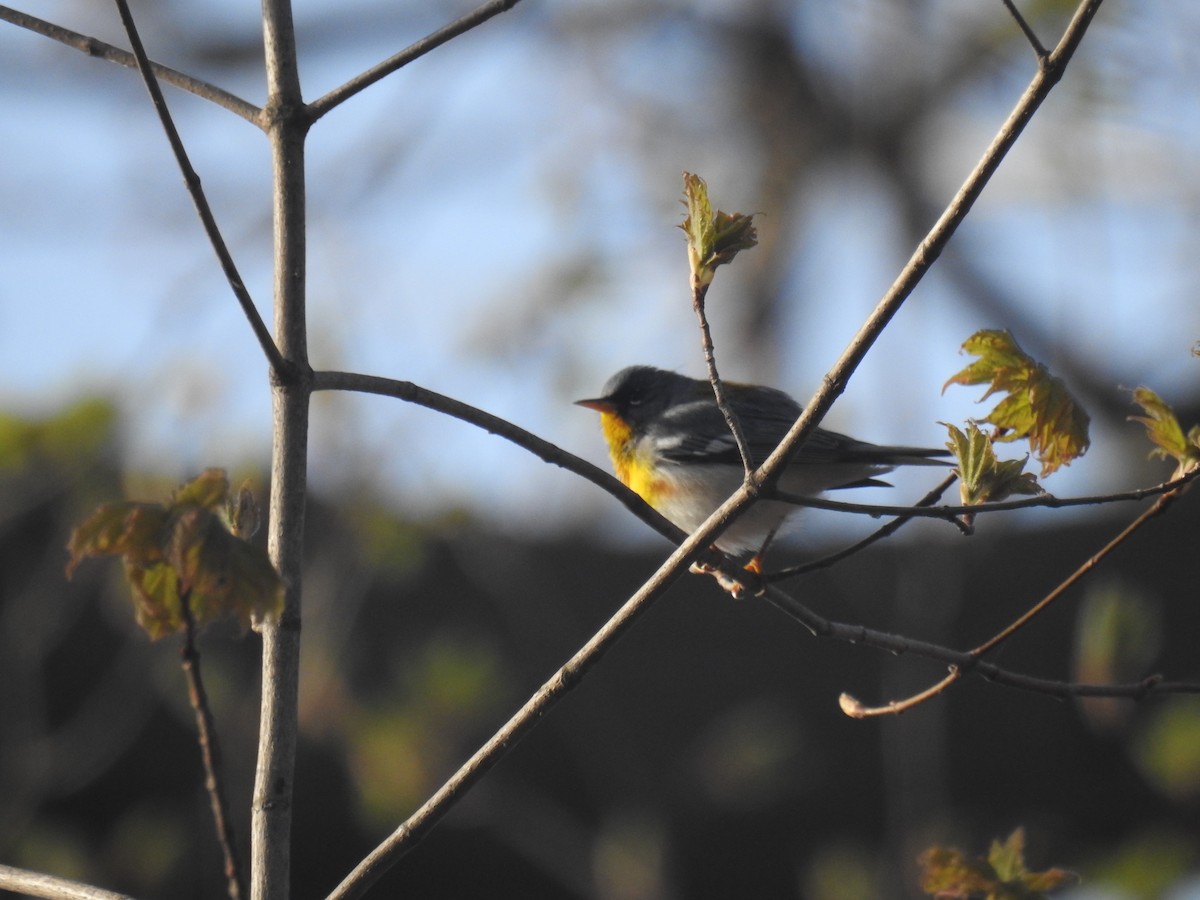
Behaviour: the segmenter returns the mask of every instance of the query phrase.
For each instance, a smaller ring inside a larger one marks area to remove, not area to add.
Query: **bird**
[[[600,412],[602,430],[617,478],[676,526],[691,534],[744,483],[745,471],[741,451],[717,402],[710,382],[643,364],[623,368],[610,378],[598,397],[577,400],[574,404]],[[825,491],[868,486],[890,486],[874,477],[902,465],[933,466],[947,464],[937,458],[950,455],[947,450],[873,444],[817,427],[807,438],[777,481],[779,491],[809,498]],[[743,430],[750,464],[757,469],[777,446],[802,412],[802,406],[783,390],[757,385],[722,381],[727,404]],[[761,575],[762,557],[778,529],[799,507],[785,501],[764,499],[745,511],[715,540],[716,548],[735,557],[756,551],[746,568]]]

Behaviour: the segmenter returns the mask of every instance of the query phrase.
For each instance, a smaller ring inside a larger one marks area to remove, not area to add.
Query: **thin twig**
[[[1012,0],[1001,0],[1016,21],[1020,29],[1032,47],[1039,60],[1043,61],[1047,58],[1048,53],[1027,21],[1017,8]]]
[[[829,638],[872,647],[896,655],[914,655],[942,662],[961,671],[951,673],[947,680],[956,680],[963,675],[974,674],[1001,685],[1060,698],[1077,697],[1113,697],[1139,700],[1156,693],[1177,693],[1200,694],[1200,682],[1168,682],[1156,674],[1136,683],[1118,684],[1084,684],[1036,677],[1010,671],[964,651],[869,628],[861,625],[828,620],[814,612],[795,598],[773,587],[768,587],[763,596],[783,612],[818,637]],[[723,569],[725,576],[750,588],[754,586],[744,570],[728,562]],[[841,701],[844,709],[856,710],[867,709],[847,694]]]
[[[482,24],[497,15],[514,7],[521,0],[492,0],[450,24],[436,31],[324,95],[307,106],[307,113],[311,121],[315,121],[343,102],[390,74],[453,39]]]
[[[276,346],[247,289],[228,250],[202,188],[200,180],[191,163],[174,123],[142,43],[126,0],[114,0],[131,45],[138,69],[141,74],[184,179],[185,184],[226,277],[276,376],[285,379],[291,376],[294,368],[285,360]]]
[[[829,567],[861,551],[876,542],[890,536],[915,517],[906,513],[896,517],[869,535],[855,543],[834,553],[813,561],[765,574],[764,581],[772,583]],[[951,474],[918,501],[915,508],[925,507],[937,501],[940,497],[957,479],[957,475]]]
[[[747,477],[753,472],[755,467],[741,423],[730,405],[717,369],[714,345],[705,309],[705,301],[708,285],[700,282],[693,276],[692,281],[692,303],[701,331],[703,352],[710,383],[712,387],[715,401],[735,441]]]
[[[1005,641],[1030,622],[1096,567],[1104,559],[1146,523],[1165,512],[1184,490],[1180,488],[1158,498],[1155,503],[1136,518],[1052,590],[1011,623],[983,643],[967,652],[972,663],[965,667],[955,666],[949,675],[934,685],[904,700],[890,702],[880,707],[866,707],[854,701],[852,716],[862,717],[892,714],[907,710],[941,693],[968,671],[972,670],[984,655]]]
[[[209,798],[218,842],[222,853],[229,900],[240,900],[244,895],[242,872],[236,850],[236,843],[219,775],[221,760],[218,738],[202,680],[200,658],[195,642],[195,624],[190,605],[190,591],[180,591],[180,603],[184,632],[184,640],[180,651],[182,667],[188,687],[189,699],[196,716],[199,742],[205,773],[205,785]]]
[[[970,651],[975,655],[982,655],[1009,638],[1091,571],[1106,557],[1146,523],[1165,512],[1180,495],[1180,490],[1161,495],[1152,506],[1137,517],[1099,551],[1083,563],[1064,581],[1016,620],[989,640]]]
[[[989,502],[971,506],[953,505],[929,506],[899,506],[875,504],[862,504],[831,500],[821,497],[802,496],[775,490],[763,494],[767,498],[804,507],[876,517],[885,516],[903,516],[911,518],[933,518],[951,520],[959,516],[1037,508],[1055,509],[1136,501],[1169,493],[1200,478],[1200,471],[1194,470],[1181,476],[1157,485],[1109,494],[1062,498],[1047,493],[1009,500]]]
[[[106,890],[68,879],[0,864],[0,889],[17,892],[22,896],[45,898],[49,900],[134,900],[128,895]]]
[[[0,5],[0,19],[61,43],[91,56],[134,69],[138,67],[136,56],[132,53],[92,37],[78,33],[20,11]],[[151,68],[158,79],[225,108],[251,123],[261,127],[261,111],[259,107],[219,87],[156,62],[151,62]]]

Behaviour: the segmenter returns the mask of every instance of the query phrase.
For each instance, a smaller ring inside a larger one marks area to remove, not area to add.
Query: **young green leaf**
[[[1140,387],[1132,391],[1133,399],[1147,415],[1133,416],[1129,420],[1140,422],[1146,427],[1148,437],[1155,446],[1149,455],[1174,459],[1178,465],[1172,478],[1178,478],[1200,465],[1200,425],[1193,425],[1185,435],[1173,409],[1148,387]]]
[[[228,503],[228,482],[223,471],[212,468],[174,492],[169,505],[129,502],[101,506],[73,532],[69,544],[68,576],[83,558],[94,556],[121,556],[132,591],[137,622],[155,639],[183,628],[182,597],[186,596],[197,626],[231,615],[245,627],[263,617],[278,614],[283,602],[282,583],[264,551],[231,534],[224,517]]]
[[[738,213],[713,212],[706,183],[700,176],[684,172],[684,204],[688,214],[679,227],[686,233],[689,262],[694,283],[706,286],[712,282],[717,268],[732,261],[737,253],[757,245],[757,237],[752,216]]]
[[[952,848],[932,847],[923,852],[917,861],[922,868],[921,890],[943,900],[967,900],[980,897],[989,900],[1042,900],[1049,892],[1077,883],[1078,877],[1073,873],[1057,868],[1037,872],[1028,871],[1024,857],[1025,838],[1023,829],[1018,828],[1003,842],[993,841],[987,859],[969,859],[959,851]]]
[[[967,506],[1005,499],[1013,495],[1035,495],[1043,492],[1034,475],[1023,471],[1026,459],[1012,460],[997,460],[991,440],[973,422],[969,422],[965,433],[953,425],[945,422],[950,438],[946,445],[957,459],[962,504]]]
[[[997,439],[1002,441],[1029,440],[1031,449],[1041,465],[1043,477],[1086,453],[1090,442],[1088,435],[1089,418],[1067,389],[1064,382],[1050,374],[1049,370],[1024,352],[1007,331],[983,330],[972,335],[962,346],[963,350],[980,358],[949,379],[943,386],[984,384],[989,385],[981,400],[999,392],[1008,393],[982,421],[994,425],[998,431]]]

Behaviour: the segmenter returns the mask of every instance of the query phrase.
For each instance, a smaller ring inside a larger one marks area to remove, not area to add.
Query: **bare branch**
[[[134,900],[128,895],[109,891],[79,882],[42,873],[29,871],[0,864],[0,889],[18,892],[22,895],[50,900]]]
[[[832,511],[875,516],[899,516],[913,518],[934,518],[952,520],[957,516],[1045,507],[1053,509],[1136,501],[1173,492],[1200,478],[1200,470],[1194,470],[1177,478],[1154,486],[1109,494],[1061,498],[1049,493],[1009,500],[989,502],[970,506],[949,505],[935,506],[897,506],[877,504],[862,504],[830,500],[820,497],[807,497],[780,491],[765,492],[763,496],[796,505]]]
[[[298,378],[282,378],[289,370],[273,369],[272,397],[273,429],[267,550],[285,585],[284,607],[279,617],[261,624],[263,644],[258,753],[251,813],[251,897],[255,900],[272,900],[291,896],[291,839],[298,724],[301,614],[307,491],[309,402],[310,398],[306,308],[306,220],[305,143],[308,127],[301,94],[291,0],[261,0],[267,91],[264,117],[271,150],[273,243],[273,322],[280,351]]]
[[[701,330],[702,348],[710,383],[712,387],[715,401],[735,441],[747,477],[753,472],[754,466],[744,431],[739,420],[729,404],[724,390],[724,386],[717,369],[714,345],[711,336],[711,332],[705,309],[705,301],[708,285],[700,283],[692,278],[692,304]]]
[[[307,110],[311,121],[315,121],[343,102],[390,74],[453,39],[482,24],[493,17],[514,7],[521,0],[492,0],[463,17],[416,42],[400,52],[369,69],[308,105]]]
[[[793,597],[774,588],[768,588],[764,596],[770,602],[815,635],[873,647],[897,655],[914,655],[942,662],[957,669],[938,685],[944,686],[967,674],[974,674],[1001,685],[1061,698],[1087,696],[1099,696],[1139,700],[1153,693],[1200,693],[1200,683],[1164,681],[1160,676],[1153,676],[1132,684],[1082,684],[1036,677],[1012,672],[973,655],[973,651],[959,651],[928,642],[876,630],[859,625],[828,620],[813,611]],[[738,567],[727,563],[722,568],[723,575],[752,588],[752,583]],[[868,709],[848,695],[842,702],[843,708],[850,707],[856,711]]]
[[[1155,504],[1136,518],[1099,551],[1087,560],[1051,591],[1015,620],[988,640],[969,651],[967,655],[973,661],[967,669],[954,664],[948,676],[932,686],[904,700],[891,702],[881,707],[868,708],[847,695],[843,695],[842,706],[847,714],[858,718],[903,712],[941,693],[959,679],[965,671],[970,671],[984,655],[1002,643],[1026,625],[1091,571],[1106,557],[1145,524],[1167,510],[1183,491],[1182,487],[1159,497]],[[1090,696],[1125,696],[1124,692],[1116,694],[1090,694]],[[1120,691],[1128,690],[1128,686],[1122,686]]]
[[[863,550],[872,544],[889,536],[916,516],[906,513],[898,516],[858,542],[834,553],[813,561],[763,575],[764,581],[772,583],[828,567]],[[957,476],[951,474],[918,501],[915,508],[924,508],[937,501],[945,490],[953,484]]]
[[[1183,488],[1161,495],[1155,503],[1136,518],[1099,551],[1083,563],[1064,581],[1021,616],[986,642],[971,651],[973,655],[982,655],[997,646],[1025,625],[1091,571],[1106,557],[1146,523],[1165,512],[1180,495]]]
[[[597,633],[536,691],[517,713],[468,759],[450,779],[357,866],[329,896],[329,900],[348,900],[359,897],[407,852],[413,848],[467,790],[494,766],[508,749],[532,729],[547,711],[573,688],[606,651],[662,593],[682,575],[686,566],[701,556],[708,544],[704,538],[691,538],[675,551],[652,578],[645,583]]]
[[[180,651],[182,667],[188,687],[189,699],[196,717],[199,743],[205,774],[205,787],[208,794],[218,842],[222,852],[229,900],[239,900],[244,894],[236,844],[220,778],[220,748],[201,673],[200,658],[195,642],[195,623],[190,604],[190,591],[180,591],[181,615],[184,627],[184,640]]]
[[[1059,80],[1103,0],[1082,0],[1056,48],[1042,63],[1020,99],[980,160],[926,237],[921,242],[897,279],[830,371],[785,438],[751,479],[764,490],[772,489],[788,462],[845,388],[849,378],[889,322],[940,254],[1028,122]],[[744,502],[729,510],[718,510],[722,519],[741,510]]]
[[[131,69],[137,69],[137,61],[134,54],[92,37],[78,33],[0,4],[0,19],[57,41],[91,56],[113,62]],[[212,84],[153,61],[151,66],[156,78],[224,108],[253,124],[261,127],[261,110],[253,104]]]
[[[137,65],[183,176],[185,184],[226,277],[274,372],[282,378],[292,372],[292,368],[282,357],[253,302],[224,241],[202,188],[199,177],[192,166],[158,84],[151,64],[146,54],[126,0],[114,0],[129,39]]]
[[[1012,0],[1001,0],[1005,5],[1032,47],[1039,60],[1043,61],[1047,58],[1048,53],[1024,17],[1019,11]]]
[[[674,543],[680,544],[687,535],[650,506],[640,497],[608,472],[503,419],[462,402],[408,382],[367,375],[333,371],[316,371],[313,377],[313,390],[336,390],[360,392],[393,397],[437,411],[473,425],[512,442],[543,460],[580,476],[611,494],[644,522]]]

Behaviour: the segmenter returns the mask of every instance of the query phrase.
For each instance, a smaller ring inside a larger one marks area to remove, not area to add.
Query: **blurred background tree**
[[[805,398],[976,158],[1029,76],[1033,57],[1000,2],[577,2],[521,7],[350,101],[310,141],[310,326],[314,364],[403,377],[475,403],[598,461],[604,454],[591,417],[566,405],[630,361],[701,372],[676,206],[680,170],[700,171],[739,209],[759,211],[761,245],[715,287],[710,305],[723,374],[777,384]],[[1133,897],[1159,896],[1198,862],[1195,709],[1184,701],[1074,710],[976,684],[896,722],[850,723],[835,708],[839,690],[891,696],[922,684],[931,667],[812,642],[773,613],[687,581],[380,889],[426,896],[833,897],[912,895],[915,853],[934,839],[977,847],[1025,822],[1032,856],[1113,877]],[[210,850],[188,713],[170,646],[148,646],[130,622],[123,589],[101,572],[68,587],[60,574],[67,531],[92,504],[124,494],[159,493],[205,465],[262,466],[270,418],[260,356],[211,258],[135,75],[8,26],[0,30],[0,209],[0,402],[13,413],[4,433],[0,689],[0,858],[149,896],[209,896],[219,883],[215,847]],[[322,896],[375,840],[446,775],[648,572],[659,546],[609,498],[474,430],[419,409],[341,395],[316,401],[297,842],[296,896]],[[1007,327],[1078,390],[1096,419],[1094,451],[1050,486],[1062,495],[1159,481],[1118,384],[1150,383],[1192,422],[1200,402],[1190,348],[1200,334],[1195,288],[1200,10],[1185,2],[1137,4],[1107,3],[1071,69],[937,266],[859,372],[828,423],[876,441],[926,443],[975,408],[936,390],[962,363],[956,348],[977,327]],[[1089,553],[1113,525],[1045,513],[991,520],[971,543],[924,525],[896,546],[803,585],[824,611],[939,640],[970,644]],[[1085,672],[1102,671],[1121,616],[1104,592],[1137,606],[1149,666],[1193,678],[1194,513],[1183,508],[1150,541],[1091,596],[1003,659],[1041,671],[1075,642]],[[254,296],[269,297],[268,158],[256,132],[229,114],[172,90],[168,98]],[[258,100],[262,96],[259,20],[244,4],[135,3],[151,56]],[[296,14],[309,99],[470,6],[311,3]],[[253,777],[255,642],[204,641],[237,809]],[[118,22],[103,5],[63,0],[30,11],[118,44]],[[1026,10],[1046,38],[1058,34],[1070,4],[1044,1]],[[853,527],[813,512],[804,554]],[[965,586],[995,581],[1004,595],[964,608]],[[101,385],[112,404],[72,402]]]

